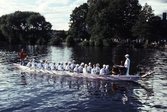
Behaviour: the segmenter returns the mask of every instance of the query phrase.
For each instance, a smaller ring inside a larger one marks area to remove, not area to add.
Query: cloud
[[[167,0],[147,0],[148,1],[143,0],[139,0],[139,2],[143,7],[145,4],[146,3],[151,6],[154,11],[154,14],[157,15],[162,15],[163,12],[167,12],[167,9],[165,8],[167,5]],[[164,2],[166,1],[166,3]]]
[[[46,21],[50,22],[53,26],[52,29],[63,30],[68,30],[69,24],[70,15],[74,9],[76,7],[77,7],[82,4],[87,2],[87,0],[36,0],[38,1],[30,0],[1,0],[0,9],[0,16],[7,14],[14,13],[16,11],[31,11],[38,12],[45,17]]]

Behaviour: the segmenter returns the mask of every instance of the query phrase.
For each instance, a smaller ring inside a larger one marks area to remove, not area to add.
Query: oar
[[[143,78],[147,76],[152,74],[154,72],[151,70],[149,71],[140,77],[142,77]]]

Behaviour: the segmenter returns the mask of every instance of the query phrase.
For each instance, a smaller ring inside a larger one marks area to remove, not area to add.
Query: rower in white
[[[87,72],[90,73],[91,73],[92,65],[90,61],[87,68]]]
[[[96,65],[96,74],[99,74],[100,72],[100,66],[98,62]]]
[[[93,67],[91,71],[91,74],[96,74],[96,66],[97,65],[93,64]]]
[[[34,58],[32,61],[32,63],[31,68],[36,69],[37,68],[37,64]]]
[[[64,71],[64,67],[62,62],[60,62],[60,64],[58,66],[58,70],[60,71]]]
[[[32,60],[30,59],[26,66],[30,68],[32,65]]]
[[[105,71],[107,75],[109,72],[109,65],[106,65]]]
[[[89,73],[87,71],[87,66],[89,65],[85,64],[83,69],[83,73],[85,74]]]
[[[78,69],[79,65],[80,64],[76,64],[76,65],[73,71],[77,73],[79,73],[79,67]]]
[[[38,62],[37,68],[44,70],[44,67],[42,59],[39,64]]]
[[[104,69],[106,69],[106,65],[104,63],[103,68],[100,69],[100,75],[105,75],[106,74],[106,70]]]
[[[79,66],[78,68],[80,73],[83,73],[84,63],[82,62]]]

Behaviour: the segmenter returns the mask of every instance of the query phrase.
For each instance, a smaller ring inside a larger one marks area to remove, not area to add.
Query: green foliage
[[[151,24],[150,25],[149,20],[153,17],[154,17],[153,11],[151,7],[152,6],[150,6],[147,4],[145,4],[145,5],[142,10],[141,9],[139,16],[138,14],[138,18],[135,25],[133,26],[132,30],[133,36],[135,36],[139,38],[143,38],[147,39],[151,37],[151,29],[153,28]]]
[[[107,39],[104,39],[103,42],[103,46],[111,46],[111,40]]]
[[[80,39],[84,40],[85,38],[88,39],[89,39],[87,29],[85,20],[87,15],[88,9],[88,5],[85,3],[83,4],[78,7],[77,7],[73,10],[71,15],[70,16],[70,24],[69,33],[74,39],[75,40],[80,40]]]
[[[55,38],[51,38],[49,41],[51,45],[59,45],[60,43],[60,38],[56,37]]]
[[[103,0],[99,0],[95,3],[92,3],[90,0],[89,3],[91,4],[87,15],[86,22],[88,26],[89,32],[90,30],[91,39],[91,41],[93,37],[93,42],[95,42],[95,45],[99,46],[100,45],[110,46],[111,44],[106,42],[106,40],[113,38],[116,36],[121,38],[123,39],[130,38],[131,36],[131,32],[130,30],[135,22],[135,20],[137,17],[141,8],[141,7],[138,2],[138,0],[129,1],[119,0],[107,0],[101,1]],[[104,42],[102,41],[100,40],[104,40]],[[98,43],[101,42],[103,43]],[[99,38],[101,39],[98,39]]]
[[[1,30],[3,35],[5,36],[9,43],[26,43],[30,44],[41,43],[36,41],[44,40],[48,40],[50,36],[50,33],[52,25],[48,22],[46,22],[44,17],[38,13],[34,12],[30,12],[24,11],[26,12],[17,11],[15,12],[10,14],[4,15],[0,17],[0,30]]]
[[[68,37],[67,35],[66,42],[69,47],[70,46],[74,44],[74,39],[70,34]]]
[[[82,46],[89,46],[89,41],[83,41],[82,44]]]

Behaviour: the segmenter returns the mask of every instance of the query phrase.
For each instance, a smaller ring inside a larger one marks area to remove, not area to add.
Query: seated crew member
[[[47,70],[51,70],[51,68],[49,62],[46,62],[44,66],[44,69]]]
[[[39,62],[37,66],[38,68],[43,70],[44,68],[43,61],[41,59],[40,64]]]
[[[65,70],[64,69],[63,63],[61,61],[58,66],[58,70],[61,71]]]
[[[30,59],[26,66],[30,68],[32,65],[32,60]]]
[[[51,66],[50,64],[51,70],[57,70],[57,67],[55,62],[52,62]]]
[[[80,73],[83,73],[84,63],[82,62],[78,68]]]
[[[107,75],[108,73],[109,75],[109,65],[106,65],[105,71]]]
[[[80,64],[76,64],[76,65],[73,71],[77,73],[79,73],[79,67],[78,69],[79,65]]]
[[[97,65],[93,64],[93,67],[91,71],[91,74],[96,74],[96,66]]]
[[[32,63],[31,68],[35,68],[36,69],[37,68],[37,64],[34,58],[32,61]]]
[[[90,73],[91,73],[92,65],[90,61],[87,68],[87,72]]]
[[[98,62],[96,65],[96,74],[100,74],[100,66]]]
[[[71,66],[71,62],[68,62],[68,64],[65,69],[66,71],[70,71],[71,72],[72,71]]]
[[[85,64],[83,69],[83,73],[85,74],[89,73],[87,71],[87,66],[89,65]]]
[[[105,75],[106,74],[106,70],[104,69],[106,69],[106,65],[104,63],[103,68],[100,69],[100,75]]]

